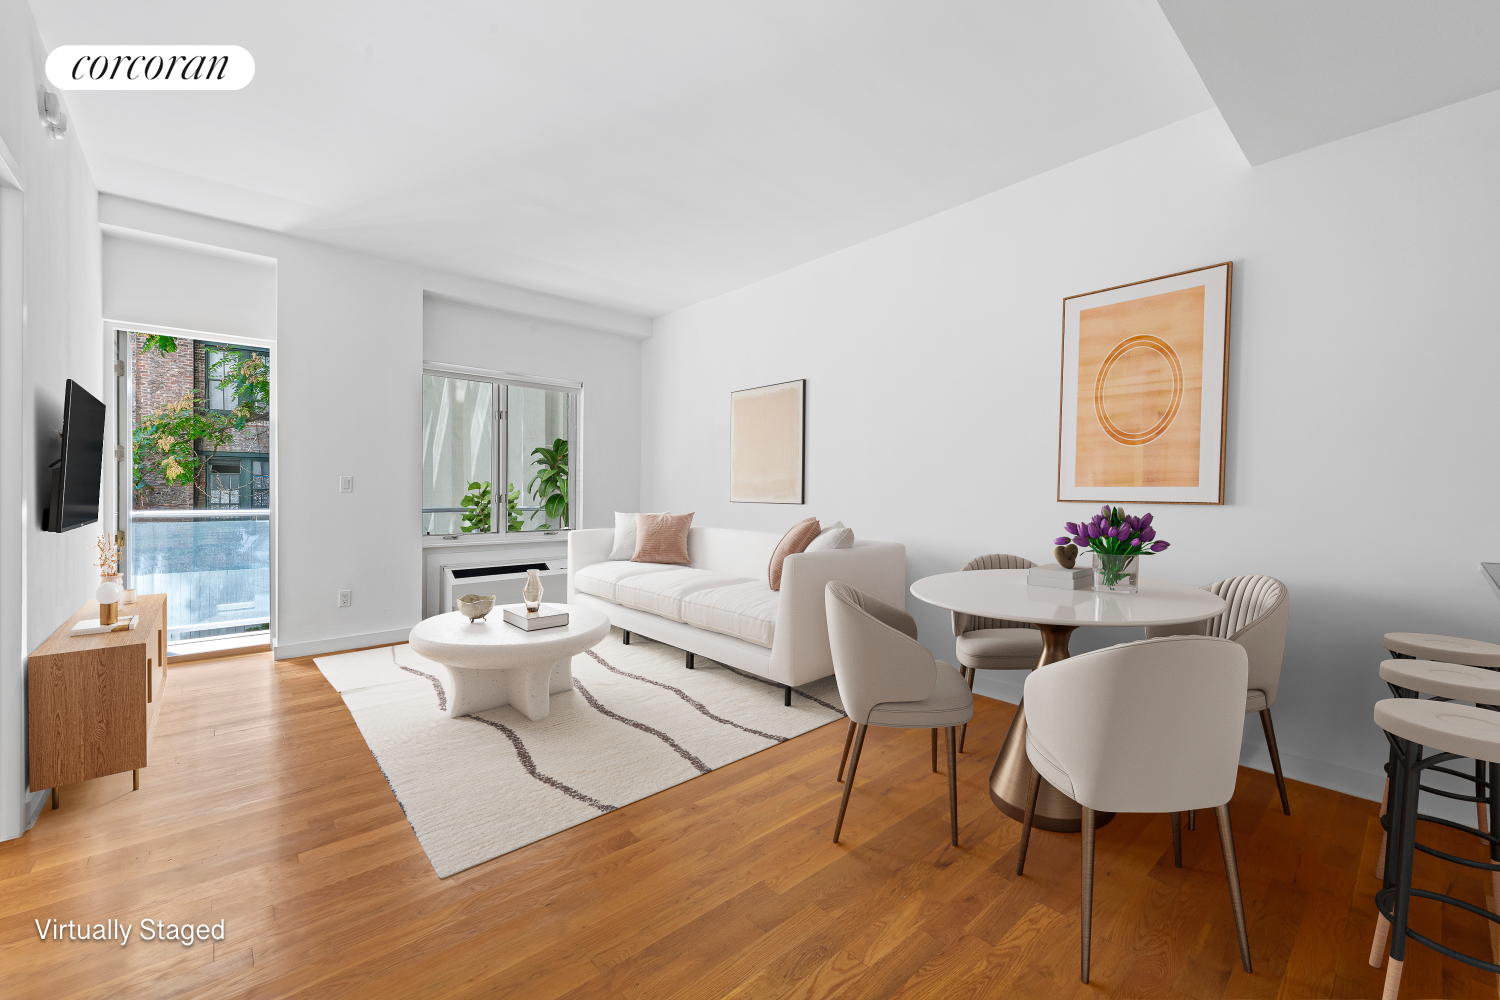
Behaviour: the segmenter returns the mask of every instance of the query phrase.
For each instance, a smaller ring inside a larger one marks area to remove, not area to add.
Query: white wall
[[[274,261],[241,254],[239,258],[107,235],[102,244],[103,308],[106,319],[216,334],[231,340],[242,337],[265,341],[276,339],[276,277]]]
[[[1492,291],[1500,265],[1500,94],[1493,94],[1251,169],[1216,111],[1202,114],[929,219],[659,320],[644,353],[642,509],[697,510],[696,522],[780,531],[807,514],[845,521],[861,536],[905,542],[910,579],[957,569],[973,555],[1002,550],[1042,558],[1064,521],[1088,512],[1089,505],[1055,503],[1061,298],[1229,259],[1235,261],[1226,507],[1150,506],[1171,548],[1147,572],[1192,585],[1242,573],[1271,573],[1291,588],[1291,630],[1275,719],[1287,774],[1378,799],[1386,746],[1371,721],[1371,703],[1386,694],[1376,674],[1383,632],[1403,629],[1500,640],[1495,597],[1478,574],[1477,560],[1500,558],[1495,388],[1500,348]],[[739,505],[728,502],[727,392],[795,378],[808,378],[808,506]],[[908,599],[926,643],[943,657],[953,650],[947,614]],[[981,675],[980,689],[1016,701],[1020,677]],[[1074,636],[1074,652],[1139,636],[1114,630]],[[1247,720],[1246,761],[1267,766],[1255,716]]]
[[[111,196],[100,197],[100,219],[113,234],[259,255],[276,260],[276,344],[273,385],[275,424],[273,479],[276,657],[297,656],[400,640],[422,616],[423,567],[420,510],[421,365],[424,358],[424,299],[430,295],[560,322],[578,330],[608,331],[616,339],[645,336],[650,323],[640,317],[479,280],[457,277],[282,235]],[[337,493],[338,476],[354,476],[354,493]],[[337,592],[353,590],[352,607],[337,608]],[[541,368],[543,355],[527,355],[528,364]],[[626,411],[616,418],[634,423],[637,411]],[[473,348],[494,352],[498,341]],[[512,344],[508,357],[524,348]]]
[[[573,467],[570,486],[580,510],[579,527],[613,527],[613,511],[638,509],[640,492],[641,339],[587,329],[571,324],[428,296],[424,306],[424,361],[583,382],[580,440],[569,443]],[[440,614],[439,577],[441,565],[480,565],[566,558],[566,541],[480,545],[467,538],[454,543],[431,537],[424,544],[424,615]]]
[[[60,141],[50,139],[38,119],[38,89],[44,81],[44,50],[25,0],[0,0],[0,154],[21,192],[9,188],[0,197],[0,347],[0,841],[21,835],[30,818],[31,802],[26,790],[25,657],[92,595],[98,576],[91,563],[96,528],[88,525],[60,535],[40,532],[40,515],[51,482],[47,466],[58,454],[65,380],[71,378],[109,404],[101,320],[99,245],[95,190],[75,133]],[[107,479],[102,491],[103,521],[112,524],[112,483]]]

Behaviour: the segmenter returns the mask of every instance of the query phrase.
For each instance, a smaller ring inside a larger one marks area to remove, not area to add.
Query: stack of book
[[[1027,585],[1068,590],[1078,590],[1089,589],[1092,585],[1092,568],[1080,566],[1071,569],[1054,565],[1049,566],[1035,566],[1028,570]]]
[[[504,621],[516,627],[529,631],[566,626],[569,622],[569,616],[565,606],[541,604],[537,612],[528,612],[524,604],[501,606]]]
[[[132,630],[136,628],[139,616],[121,616],[117,622],[109,624],[101,624],[98,619],[84,619],[72,626],[69,632],[70,636],[90,635]]]

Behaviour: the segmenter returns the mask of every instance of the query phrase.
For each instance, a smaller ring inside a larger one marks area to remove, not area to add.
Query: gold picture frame
[[[1066,297],[1063,301],[1062,366],[1060,392],[1057,500],[1063,502],[1224,504],[1224,489],[1232,261]]]

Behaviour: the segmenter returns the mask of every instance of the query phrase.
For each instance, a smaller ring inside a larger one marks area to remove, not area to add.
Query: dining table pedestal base
[[[1033,769],[1027,756],[1025,707],[1024,702],[1018,706],[991,773],[989,781],[990,798],[999,810],[1018,822],[1023,821]],[[1039,791],[1033,827],[1056,832],[1080,832],[1082,827],[1082,810],[1078,803],[1043,779]],[[1038,663],[1038,669],[1070,656],[1069,647],[1070,636],[1077,626],[1038,624],[1043,637],[1043,651]],[[1095,811],[1095,827],[1102,826],[1114,818],[1114,813]]]

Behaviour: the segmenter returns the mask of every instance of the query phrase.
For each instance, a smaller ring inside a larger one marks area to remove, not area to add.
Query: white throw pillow
[[[841,522],[835,522],[820,533],[807,547],[804,551],[824,551],[851,548],[855,537],[852,530],[843,526]]]
[[[614,542],[609,560],[631,560],[634,556],[637,544],[637,513],[629,513],[615,512]]]

